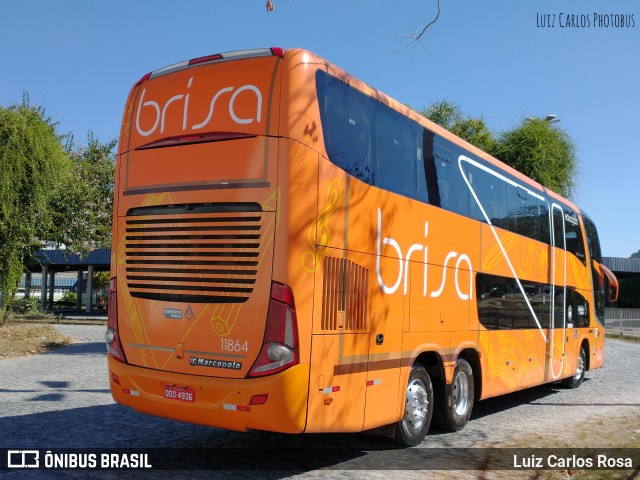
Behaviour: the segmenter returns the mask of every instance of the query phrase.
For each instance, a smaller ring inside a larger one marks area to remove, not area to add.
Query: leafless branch
[[[440,14],[440,0],[437,0],[437,13],[435,18],[430,22],[423,27],[422,28],[419,33],[415,33],[414,32],[413,37],[415,41],[420,41],[430,26],[431,26],[436,23],[436,22],[439,18]]]

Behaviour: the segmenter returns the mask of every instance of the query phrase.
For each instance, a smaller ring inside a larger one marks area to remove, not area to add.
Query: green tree
[[[115,154],[116,139],[103,144],[89,132],[86,148],[82,147],[71,153],[72,167],[69,174],[58,184],[52,204],[54,212],[54,228],[50,239],[64,244],[71,253],[88,254],[91,250],[110,246],[113,199]]]
[[[433,122],[446,129],[451,130],[455,124],[460,122],[464,119],[460,108],[451,102],[445,100],[432,103],[431,105],[423,109],[421,114],[425,117]]]
[[[451,130],[454,134],[462,138],[473,145],[489,153],[495,149],[496,141],[493,135],[486,125],[483,119],[469,118],[456,123]]]
[[[39,244],[51,230],[53,223],[53,214],[51,210],[51,199],[53,193],[69,168],[69,159],[63,144],[63,137],[56,132],[56,125],[45,113],[44,109],[31,106],[26,93],[22,104],[0,109],[0,291],[4,291],[5,307],[11,304],[22,274],[25,255]]]
[[[554,123],[540,118],[528,118],[519,126],[495,137],[481,118],[465,118],[458,107],[447,100],[434,103],[422,111],[422,115],[479,148],[485,151],[546,187],[565,197],[570,198],[575,188],[575,178],[577,163],[574,145],[568,134]]]
[[[636,258],[640,259],[640,250],[638,250],[638,251],[632,254],[631,254],[630,258]]]
[[[494,148],[490,153],[502,161],[546,187],[567,198],[571,197],[575,188],[575,178],[577,163],[574,144],[567,133],[555,124],[540,118],[530,118],[524,120],[520,126],[514,129],[506,131],[499,136]]]
[[[496,141],[483,119],[479,118],[465,118],[462,114],[461,110],[454,104],[445,100],[444,101],[436,102],[423,110],[421,114],[430,120],[446,129],[475,146],[489,153],[494,150]]]

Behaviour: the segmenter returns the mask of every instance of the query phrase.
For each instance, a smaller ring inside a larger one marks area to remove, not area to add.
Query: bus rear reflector
[[[288,286],[273,281],[263,344],[257,359],[249,372],[248,377],[256,377],[268,375],[279,372],[299,363],[299,347],[297,323],[293,293]]]
[[[110,280],[109,289],[108,317],[107,320],[107,329],[105,333],[105,338],[108,354],[120,362],[126,363],[126,361],[118,334],[117,321],[117,280],[115,277]]]
[[[251,398],[250,403],[250,405],[261,405],[265,404],[268,398],[268,395],[264,394],[260,395],[255,395]]]

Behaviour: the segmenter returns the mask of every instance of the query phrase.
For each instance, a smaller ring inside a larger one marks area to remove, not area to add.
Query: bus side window
[[[364,95],[349,88],[338,80],[328,76],[324,77],[318,76],[317,84],[319,97],[320,110],[326,149],[330,161],[348,173],[370,184],[374,181],[373,174],[370,164],[370,130],[368,108],[368,104]]]
[[[486,222],[488,218],[493,225],[507,229],[507,190],[505,182],[490,173],[475,167],[470,167],[470,172],[473,177],[473,184],[472,186],[485,213],[487,218],[483,216],[481,220]]]
[[[453,171],[452,152],[441,144],[436,142],[433,149],[435,167],[438,173],[437,178],[437,185],[434,185],[437,189],[439,195],[441,207],[451,211],[456,211],[450,200],[450,180],[452,177]]]
[[[468,199],[467,188],[463,184],[457,164],[454,160],[455,156],[444,139],[435,136],[431,131],[424,129],[422,135],[424,166],[428,195],[428,202],[432,205],[440,207],[456,213],[466,214],[465,199]]]
[[[546,201],[540,201],[538,209],[539,221],[540,228],[539,235],[539,240],[547,244],[551,244],[550,233],[550,222],[549,209],[548,205]]]
[[[417,188],[414,155],[415,148],[413,142],[411,131],[400,116],[393,115],[385,111],[379,111],[375,120],[375,143],[376,167],[374,184],[394,192],[413,198],[417,197]]]
[[[573,253],[582,263],[586,265],[586,260],[583,235],[582,232],[577,214],[570,210],[566,209],[564,210],[565,216],[565,231],[566,249],[569,253]]]
[[[586,234],[588,247],[590,256],[591,259],[596,261],[602,264],[602,256],[600,244],[598,235],[597,230],[594,223],[587,215],[583,213],[582,216]]]
[[[546,203],[532,195],[522,188],[510,185],[508,189],[509,192],[508,227],[510,231],[523,235],[530,238],[548,243],[548,214],[545,219],[543,212],[546,212]]]
[[[424,160],[423,146],[421,129],[417,129],[413,136],[414,146],[416,154],[414,159],[416,176],[415,183],[416,181],[416,199],[424,203],[428,203],[428,193]]]
[[[422,144],[423,160],[425,179],[429,204],[440,207],[441,205],[441,201],[438,183],[438,177],[439,173],[436,167],[436,161],[434,151],[435,142],[434,142],[435,134],[427,129],[423,129],[422,134]]]
[[[565,241],[563,223],[564,225],[564,220],[562,212],[556,208],[552,208],[553,226],[553,237],[554,239],[553,246],[565,250]]]

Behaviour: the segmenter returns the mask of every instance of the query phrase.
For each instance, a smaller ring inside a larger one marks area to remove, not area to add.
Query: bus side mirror
[[[618,297],[619,289],[619,284],[617,279],[615,275],[609,268],[602,264],[600,266],[605,275],[607,281],[608,287],[608,301],[613,302],[617,301]]]

